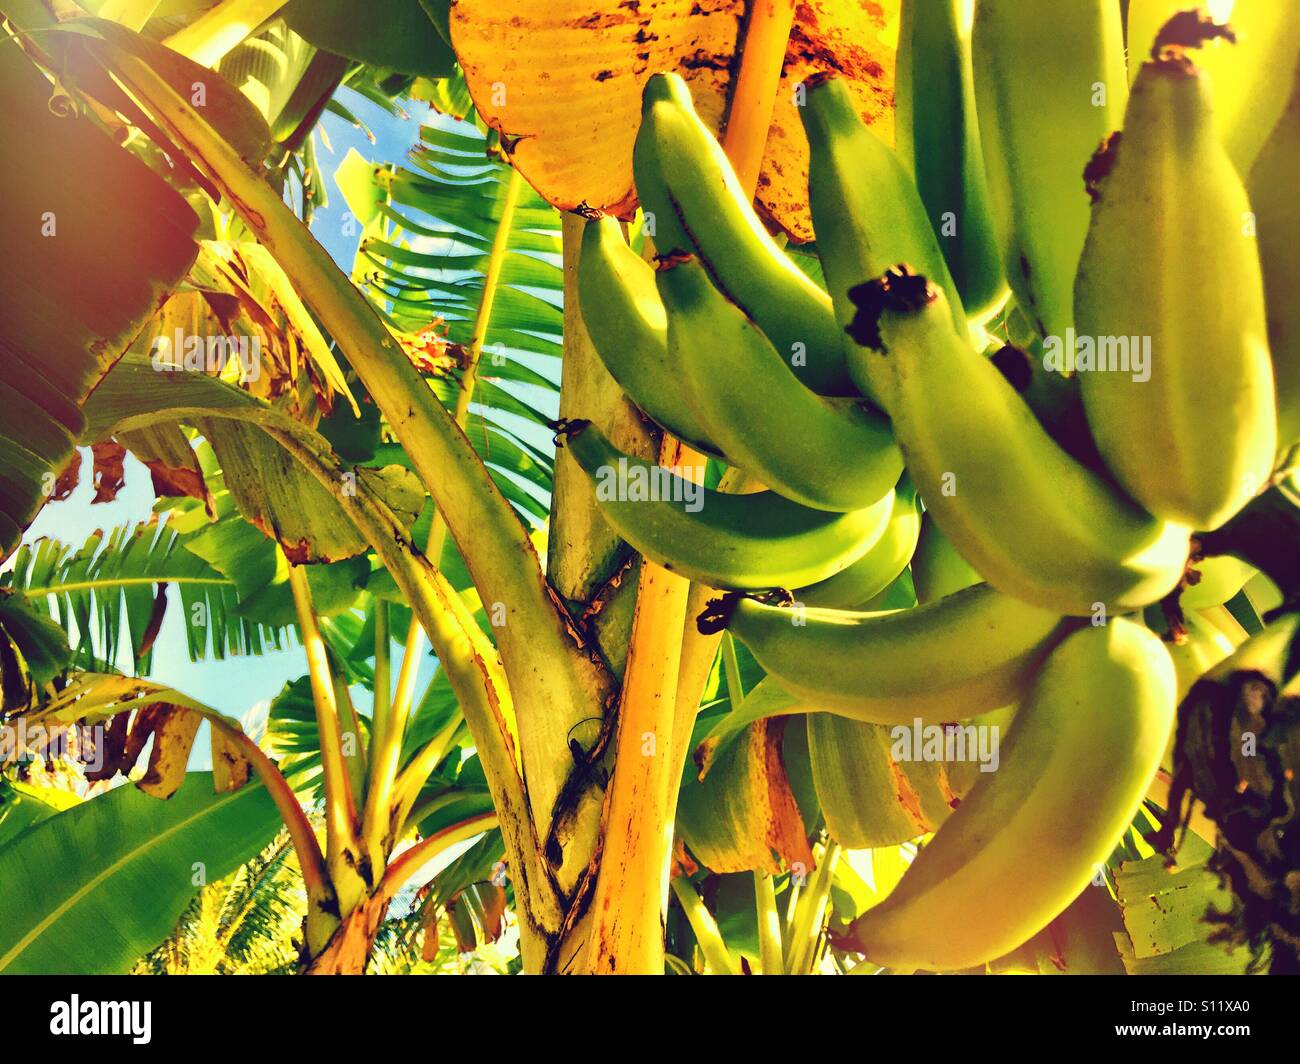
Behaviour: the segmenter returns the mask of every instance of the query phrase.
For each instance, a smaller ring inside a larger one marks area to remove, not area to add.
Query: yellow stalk
[[[689,585],[686,581],[645,559],[642,565],[633,629],[620,704],[613,785],[607,803],[607,827],[593,908],[594,916],[585,959],[592,974],[663,974],[663,915],[674,819],[665,808],[669,787],[680,634]]]
[[[285,4],[287,0],[223,0],[187,26],[165,39],[164,43],[173,50],[204,66],[213,67],[268,19],[275,15]]]
[[[679,776],[680,717],[694,708],[676,705],[690,583],[643,558],[620,707],[615,766],[606,805],[606,824],[586,959],[587,970],[596,973],[662,973],[664,964],[662,931]],[[741,62],[723,145],[743,185],[752,196],[757,183],[793,17],[793,0],[757,0],[750,10]],[[704,468],[705,458],[671,437],[665,437],[659,462],[684,474]]]
[[[325,790],[326,820],[326,865],[338,896],[340,915],[347,916],[369,889],[357,870],[361,852],[356,809],[342,748],[338,706],[326,648],[317,623],[305,570],[292,564],[289,569],[289,581],[297,613],[301,639],[306,653],[321,750]]]
[[[733,97],[721,143],[732,164],[742,187],[753,193],[756,188],[772,118],[781,72],[795,13],[795,0],[752,0],[744,37],[741,65],[734,88]]]

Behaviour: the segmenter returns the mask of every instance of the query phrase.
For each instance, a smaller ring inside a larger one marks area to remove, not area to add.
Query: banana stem
[[[187,26],[165,39],[164,43],[173,50],[204,66],[212,67],[282,8],[287,0],[223,0]]]
[[[729,699],[733,709],[739,706],[745,695],[733,639],[730,632],[724,632],[722,637],[721,646],[722,657]]]
[[[744,36],[740,68],[734,88],[733,97],[721,143],[742,186],[752,195],[756,189],[795,13],[795,0],[751,0]]]
[[[588,961],[591,972],[663,971],[662,924],[665,897],[662,884],[667,880],[681,771],[698,698],[679,708],[677,700],[691,587],[686,580],[643,559],[620,712],[619,737],[607,817]],[[749,196],[756,189],[793,17],[794,0],[756,0],[749,12],[741,63],[722,144]],[[703,469],[706,458],[667,435],[660,451],[660,463],[671,468]],[[645,757],[638,735],[649,735],[654,743],[654,756]],[[651,925],[657,927],[656,946],[650,945]],[[659,745],[667,741],[669,757],[659,754]],[[700,900],[688,883],[690,897]]]
[[[361,802],[366,794],[366,752],[358,718],[345,677],[336,673],[332,676],[336,701],[339,711],[341,734],[341,745],[354,798]]]
[[[465,722],[457,715],[426,743],[401,773],[396,783],[393,801],[394,814],[392,820],[394,826],[404,825],[425,783],[450,748],[451,743]]]
[[[381,867],[391,844],[392,791],[399,765],[405,723],[394,720],[391,690],[389,603],[376,599],[374,603],[374,631],[375,661],[373,682],[372,737],[372,754],[369,760],[368,785],[363,816],[362,838],[373,867]],[[419,625],[413,612],[412,625]]]
[[[681,625],[689,587],[687,582],[648,560],[643,560],[619,714],[614,773],[607,801],[606,826],[587,954],[588,970],[594,974],[662,974],[664,966],[663,919],[674,819],[665,807],[669,791]]]
[[[518,171],[511,167],[506,185],[502,207],[485,271],[482,293],[475,320],[466,364],[459,382],[453,414],[454,422],[464,431],[478,376],[478,371],[513,227],[513,222],[522,189],[522,180]],[[419,662],[423,654],[422,628],[414,615],[407,633],[406,648],[399,675],[397,692],[394,699],[394,716],[404,722],[412,703]],[[434,512],[425,552],[435,565],[440,564],[448,529],[439,510]]]
[[[471,445],[371,307],[273,189],[168,82],[137,57],[104,41],[91,44],[117,79],[144,104],[163,128],[210,176],[257,238],[272,253],[327,331],[335,338],[392,428],[444,516],[484,603],[501,604],[505,616],[497,632],[501,660],[519,706],[520,740],[524,762],[541,766],[529,779],[530,830],[537,834],[548,831],[556,800],[567,774],[547,773],[554,749],[567,746],[565,721],[575,705],[599,705],[610,693],[613,681],[601,662],[592,659],[554,600],[528,532]]]
[[[729,951],[713,917],[689,880],[683,876],[672,880],[671,887],[691,926],[707,965],[717,974],[740,975],[742,970]]]
[[[293,845],[307,894],[308,908],[306,923],[307,949],[314,954],[322,950],[339,923],[338,917],[330,911],[338,905],[319,843],[308,819],[287,781],[275,763],[242,729],[227,726],[212,716],[208,716],[209,723],[238,746],[272,797]]]
[[[301,639],[306,653],[321,750],[325,790],[326,824],[326,865],[338,895],[340,914],[345,917],[365,894],[365,886],[356,868],[361,851],[356,810],[348,773],[342,750],[338,707],[326,647],[317,623],[305,570],[292,564],[289,569],[289,581],[297,613]]]
[[[760,870],[754,870],[753,874],[761,961],[763,975],[777,975],[784,973],[784,963],[780,916],[776,905],[773,878]]]
[[[837,843],[828,842],[823,851],[822,858],[809,883],[799,900],[791,933],[786,960],[786,971],[790,974],[810,974],[814,963],[827,909],[833,869],[841,850]]]

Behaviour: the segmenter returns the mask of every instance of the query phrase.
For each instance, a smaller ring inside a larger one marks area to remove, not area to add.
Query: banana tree
[[[893,762],[885,728],[817,713],[773,684],[744,648],[695,624],[712,593],[639,555],[609,525],[569,448],[553,453],[541,433],[583,418],[631,457],[700,470],[708,485],[743,491],[743,479],[650,426],[597,357],[579,310],[577,263],[585,218],[593,205],[629,215],[631,124],[574,129],[530,108],[538,91],[524,55],[498,100],[490,57],[503,23],[489,4],[393,0],[373,6],[223,0],[186,19],[145,3],[0,2],[6,20],[0,66],[16,104],[0,120],[49,132],[27,160],[11,229],[51,224],[7,273],[2,386],[33,412],[0,441],[0,544],[9,556],[44,499],[66,490],[73,447],[115,441],[148,465],[159,497],[154,521],[73,548],[43,541],[21,547],[0,582],[0,665],[8,720],[59,734],[98,724],[105,758],[95,776],[136,781],[54,815],[33,804],[0,845],[0,868],[33,867],[63,846],[79,858],[53,895],[29,883],[0,909],[0,970],[47,970],[67,944],[54,929],[129,908],[139,869],[199,852],[208,882],[234,872],[283,829],[304,887],[302,971],[396,970],[416,928],[436,944],[440,918],[459,943],[496,937],[510,899],[525,972],[861,971],[850,923],[895,883],[917,838],[937,829],[969,783],[937,764]],[[844,4],[737,3],[711,64],[656,44],[655,63],[692,72],[732,167],[786,236],[810,237],[801,181],[808,155],[782,158],[778,147],[800,123],[787,93],[850,28],[874,40],[888,29]],[[191,695],[149,679],[150,653],[176,586],[191,656],[254,652],[294,640],[304,648],[308,671],[274,698],[265,742]],[[361,240],[350,270],[340,269],[307,227],[322,198],[320,115],[351,117],[339,85],[387,108],[408,94],[464,119],[430,123],[404,167],[347,157],[336,176]],[[1015,963],[1113,967],[1121,863],[1148,858],[1137,827],[1111,864],[1105,892],[1082,898]],[[155,947],[184,913],[230,943],[240,927],[205,909],[217,897],[174,882],[152,921],[132,928],[102,970],[125,967]],[[621,162],[601,176],[599,205],[571,194],[564,157],[583,137]],[[261,373],[230,355],[204,373],[184,372],[184,339],[255,337]],[[478,839],[400,918],[386,920],[411,877],[451,846]],[[872,49],[853,53],[859,110],[890,119]],[[583,79],[634,100],[648,73],[649,55]],[[919,601],[907,569],[875,602],[905,610]],[[201,724],[211,737],[212,777],[185,772]],[[97,826],[120,817],[123,855],[106,853]],[[58,370],[52,390],[29,369],[36,344]],[[255,906],[246,877],[219,904]],[[104,865],[126,869],[93,905]],[[816,259],[792,249],[789,258],[820,284]],[[179,963],[181,936],[150,964]],[[87,157],[109,178],[84,187]],[[131,651],[125,668],[113,653],[120,631]],[[662,17],[701,18],[685,3]]]

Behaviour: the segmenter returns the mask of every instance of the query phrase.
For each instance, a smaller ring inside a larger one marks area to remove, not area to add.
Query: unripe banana
[[[1092,434],[1110,471],[1136,501],[1155,515],[1203,530],[1216,529],[1256,493],[1271,473],[1276,445],[1276,413],[1261,272],[1246,192],[1215,131],[1208,80],[1182,53],[1144,64],[1132,89],[1122,139],[1104,153],[1110,171],[1098,179],[1096,202],[1075,288],[1078,335],[1096,345],[1096,369],[1079,368],[1083,398]],[[1119,360],[1120,346],[1145,345],[1149,357],[1141,374]]]
[[[1046,609],[1077,615],[1126,612],[1160,599],[1179,583],[1188,554],[1189,530],[1152,518],[1067,454],[1048,434],[996,367],[953,331],[942,293],[923,279],[901,271],[893,271],[859,295],[865,307],[854,327],[887,377],[887,408],[908,469],[931,516],[964,558],[994,587]]]
[[[584,228],[578,270],[578,286],[582,317],[596,351],[609,372],[637,406],[669,432],[698,450],[716,453],[685,400],[679,370],[670,360],[667,344],[667,318],[655,285],[654,269],[628,246],[617,219],[606,216],[588,222]]]
[[[855,313],[849,290],[879,275],[895,262],[908,261],[941,284],[949,299],[954,328],[965,331],[966,323],[957,291],[917,190],[896,154],[863,124],[851,93],[841,80],[831,78],[810,82],[801,115],[810,146],[809,181],[810,209],[824,272],[840,327],[849,325]],[[861,393],[878,400],[875,384],[870,378],[870,359],[846,336],[842,336],[849,372]]]
[[[1156,770],[1174,719],[1175,671],[1159,638],[1140,625],[1118,617],[1105,625],[1085,627],[1067,636],[1048,657],[1012,722],[996,771],[981,778],[921,852],[890,895],[854,922],[850,935],[870,960],[894,969],[955,970],[983,964],[1010,951],[1043,928],[1077,897],[1126,832]]]
[[[918,604],[922,605],[933,602],[962,589],[982,582],[982,578],[959,553],[935,523],[933,515],[927,512],[922,519],[916,547],[911,563],[912,578]]]
[[[916,718],[933,723],[965,719],[1018,700],[1026,691],[1034,671],[1068,626],[1058,614],[1042,610],[981,584],[916,609],[878,613],[769,606],[747,598],[736,602],[727,625],[771,677],[812,706],[872,724],[911,724]]]
[[[1183,610],[1196,610],[1221,605],[1238,593],[1255,573],[1254,569],[1246,563],[1230,555],[1219,555],[1195,561],[1193,568],[1197,574],[1196,583],[1191,583],[1180,593],[1179,604]]]
[[[1251,170],[1262,147],[1286,106],[1290,86],[1288,78],[1300,54],[1300,0],[1203,0],[1199,5],[1189,0],[1129,0],[1127,18],[1127,39],[1130,83],[1137,78],[1143,60],[1147,59],[1159,34],[1176,14],[1186,23],[1196,6],[1229,21],[1235,45],[1226,40],[1206,48],[1202,62],[1214,85],[1219,133],[1236,167],[1243,176]]]
[[[800,586],[827,578],[852,564],[881,538],[892,508],[892,491],[868,508],[844,514],[809,509],[770,491],[734,495],[705,488],[670,471],[621,453],[588,421],[572,421],[562,425],[560,435],[573,456],[594,482],[597,505],[610,524],[635,549],[658,564],[702,584],[725,589],[754,590]]]
[[[687,84],[676,74],[656,74],[649,79],[643,93],[642,122],[635,142],[633,160],[638,197],[654,221],[653,239],[658,253],[696,252],[719,287],[761,327],[784,360],[810,389],[828,395],[852,395],[852,384],[845,370],[841,339],[829,297],[783,253],[758,217],[717,140],[697,116]]]
[[[695,256],[671,256],[660,260],[656,281],[667,312],[670,360],[681,369],[680,389],[688,396],[705,434],[723,449],[730,463],[782,495],[812,508],[844,512],[870,506],[891,490],[902,472],[902,460],[886,419],[859,399],[825,398],[807,388],[793,374],[754,322],[713,283]]]
[[[1296,66],[1292,95],[1282,117],[1250,174],[1249,193],[1258,235],[1258,245],[1267,301],[1268,332],[1275,377],[1279,450],[1285,450],[1300,441],[1300,199],[1296,190],[1300,164],[1300,62]]]
[[[878,542],[859,559],[843,571],[828,579],[793,592],[796,601],[819,608],[844,609],[867,608],[865,604],[886,590],[906,568],[916,549],[921,525],[921,516],[915,490],[905,477],[895,489],[893,505],[885,531]]]
[[[1177,680],[1176,700],[1181,702],[1195,682],[1221,661],[1233,653],[1235,648],[1233,642],[1222,632],[1193,610],[1184,614],[1186,634],[1181,642],[1165,642],[1174,666]]]
[[[1112,0],[977,0],[972,38],[975,89],[980,133],[990,196],[1007,278],[1018,302],[1042,336],[1064,336],[1073,323],[1073,282],[1089,221],[1088,201],[1080,176],[1100,141],[1120,125],[1127,86],[1120,7]]]
[[[965,313],[974,320],[983,320],[1005,300],[1007,291],[991,212],[975,107],[969,24],[964,15],[970,0],[902,0],[895,92],[895,144],[898,156],[911,173],[956,284]],[[905,253],[892,261],[910,261]]]

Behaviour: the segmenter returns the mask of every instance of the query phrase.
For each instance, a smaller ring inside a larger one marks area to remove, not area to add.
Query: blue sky
[[[260,656],[191,662],[187,652],[182,612],[172,603],[155,646],[151,676],[231,716],[242,718],[277,694],[285,682],[306,673],[305,655],[299,646]],[[335,169],[353,148],[372,161],[400,162],[418,138],[424,104],[410,105],[409,118],[394,118],[346,88],[339,97],[347,107],[367,124],[377,140],[372,144],[363,131],[329,113],[322,119],[330,150],[318,143],[318,163],[326,170],[329,202],[314,215],[312,230],[345,271],[350,271],[358,237],[347,235],[344,218],[347,207],[332,178]],[[149,519],[154,502],[150,473],[140,462],[127,455],[124,488],[112,503],[90,505],[93,496],[88,451],[83,461],[83,479],[71,498],[45,507],[24,537],[26,542],[46,536],[78,547],[93,531]],[[207,758],[207,742],[196,742],[193,768],[203,768]],[[430,658],[423,671],[430,672],[434,661]],[[257,728],[260,713],[248,722]]]

